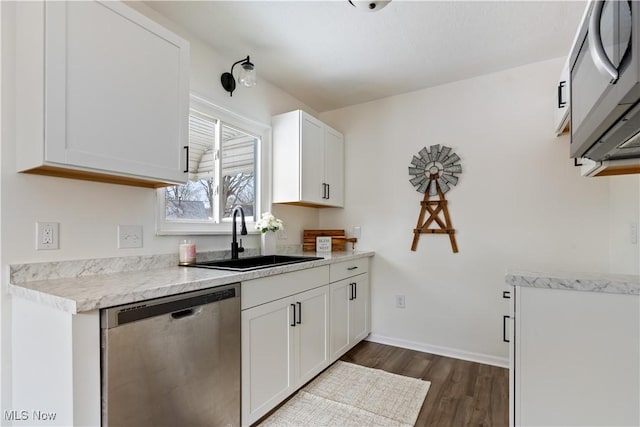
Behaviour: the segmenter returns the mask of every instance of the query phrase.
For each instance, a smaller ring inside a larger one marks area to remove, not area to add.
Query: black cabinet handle
[[[349,284],[350,288],[350,295],[349,300],[355,300],[356,298],[356,283],[351,283]]]
[[[296,325],[296,306],[293,304],[291,304],[292,309],[293,307],[293,311],[292,324],[291,322],[290,326],[295,327]]]
[[[510,291],[503,291],[503,296],[502,294],[503,299],[508,299],[512,298],[510,296]]]
[[[301,303],[299,302],[297,302],[298,310],[298,317],[297,324],[301,324]]]
[[[352,266],[347,268],[348,271],[352,271],[358,268],[358,266]]]
[[[187,145],[188,146],[184,146],[185,151],[186,149],[186,153],[185,170],[182,172],[187,173],[189,172],[189,146]]]
[[[506,320],[510,318],[510,316],[506,315],[504,315],[503,318],[503,342],[505,342],[509,343],[511,341],[507,339],[506,334]]]
[[[330,184],[327,184],[327,199],[330,199]]]
[[[354,293],[354,300],[357,299],[357,283],[353,283]]]
[[[558,94],[558,108],[565,108],[567,102],[563,100],[563,88],[566,87],[566,81],[561,81],[558,86],[557,88]]]

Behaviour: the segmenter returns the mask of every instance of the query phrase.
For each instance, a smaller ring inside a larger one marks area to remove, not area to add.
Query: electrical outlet
[[[118,225],[118,249],[129,248],[141,248],[143,245],[143,227],[138,225]]]
[[[395,298],[395,302],[396,308],[405,308],[405,296],[403,295],[396,295]]]
[[[36,222],[36,250],[52,250],[59,249],[59,223],[55,222]]]
[[[352,232],[353,237],[360,239],[361,237],[361,227],[359,226],[354,226]]]

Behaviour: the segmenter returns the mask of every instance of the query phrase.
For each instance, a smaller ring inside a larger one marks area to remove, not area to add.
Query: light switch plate
[[[138,225],[118,225],[118,249],[131,248],[141,248],[143,245],[143,227]]]

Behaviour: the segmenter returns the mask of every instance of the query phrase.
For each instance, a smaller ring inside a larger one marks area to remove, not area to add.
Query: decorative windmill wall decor
[[[420,202],[421,208],[416,228],[413,231],[414,235],[411,250],[416,251],[420,234],[448,234],[450,239],[453,252],[457,253],[458,249],[455,237],[455,230],[452,226],[447,205],[447,201],[444,195],[458,182],[458,176],[462,171],[458,155],[452,152],[450,147],[437,145],[432,145],[429,149],[425,147],[419,151],[418,156],[414,155],[409,168],[409,175],[414,176],[409,180],[418,192],[424,193],[424,199]],[[439,198],[433,200],[429,199],[436,196]],[[428,212],[429,218],[424,219]]]

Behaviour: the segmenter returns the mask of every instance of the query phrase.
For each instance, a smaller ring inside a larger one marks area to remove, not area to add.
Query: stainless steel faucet
[[[243,211],[242,207],[238,206],[234,208],[232,215],[232,232],[231,255],[231,259],[238,259],[239,252],[244,252],[244,248],[242,246],[242,239],[240,239],[240,244],[238,244],[237,239],[237,228],[236,217],[239,210],[241,217],[241,235],[247,235],[247,231],[246,227],[244,211]]]

